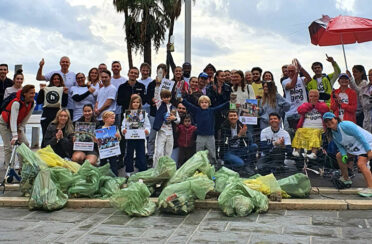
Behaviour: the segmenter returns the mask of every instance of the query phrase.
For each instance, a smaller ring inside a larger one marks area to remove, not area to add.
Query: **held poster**
[[[244,104],[242,104],[239,114],[239,119],[242,124],[253,125],[257,125],[258,111],[258,104],[257,99],[246,99],[246,103]]]
[[[95,130],[96,138],[98,142],[98,146],[100,158],[102,159],[118,155],[122,154],[121,153],[118,139],[115,136],[117,129],[116,131],[116,126],[111,126],[109,127]]]
[[[159,89],[160,91],[164,89],[167,90],[172,91],[173,87],[175,82],[174,81],[163,78]]]
[[[143,110],[126,110],[125,113],[125,119],[126,119],[125,123],[125,127],[127,131],[125,135],[125,139],[144,139],[146,138],[145,131],[144,122],[145,124],[145,111]]]
[[[96,123],[82,122],[76,122],[75,127],[75,139],[73,147],[73,150],[80,151],[93,151],[94,145],[95,129]]]

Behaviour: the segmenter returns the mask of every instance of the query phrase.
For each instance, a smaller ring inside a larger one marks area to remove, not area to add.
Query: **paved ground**
[[[369,243],[372,238],[372,211],[271,211],[265,214],[254,214],[244,218],[232,218],[224,216],[220,211],[208,210],[197,210],[186,216],[173,216],[159,213],[147,218],[131,218],[113,209],[65,209],[49,213],[17,208],[0,208],[0,243],[7,243],[105,243],[217,243],[304,243]]]

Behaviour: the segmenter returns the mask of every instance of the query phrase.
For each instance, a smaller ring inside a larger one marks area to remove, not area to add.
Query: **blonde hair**
[[[141,95],[136,94],[132,94],[130,101],[129,109],[133,109],[132,104],[134,101],[138,99],[140,102],[139,108],[137,109],[141,109],[142,107],[142,100],[140,96]]]
[[[111,111],[104,111],[102,115],[102,119],[105,120],[109,117],[114,116],[115,118],[115,113]]]
[[[319,91],[316,89],[311,89],[309,92],[309,96],[311,92],[314,93],[316,93],[319,98]]]
[[[60,109],[57,113],[55,118],[51,123],[55,124],[57,127],[59,123],[59,117],[62,112],[66,112],[68,119],[65,125],[65,131],[67,135],[72,133],[74,132],[74,128],[72,123],[71,121],[71,117],[68,109]]]
[[[202,95],[198,100],[198,102],[199,106],[202,101],[207,101],[209,105],[211,105],[211,101],[209,97],[205,95]]]

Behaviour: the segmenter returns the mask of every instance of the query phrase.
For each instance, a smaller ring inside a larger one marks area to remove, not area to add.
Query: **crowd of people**
[[[197,76],[193,76],[191,64],[186,62],[182,66],[170,65],[174,76],[170,81],[166,78],[169,71],[164,63],[156,67],[156,78],[151,78],[151,66],[145,62],[138,67],[130,67],[126,78],[122,74],[122,65],[118,60],[111,63],[111,72],[104,63],[90,69],[87,75],[70,71],[70,59],[65,56],[60,59],[61,70],[43,73],[44,59],[40,61],[36,79],[49,82],[47,86],[42,86],[35,98],[35,87],[31,85],[22,86],[24,77],[20,69],[12,80],[7,77],[8,69],[7,64],[0,64],[0,100],[2,107],[0,122],[0,133],[4,142],[5,162],[9,162],[12,146],[16,141],[28,143],[24,133],[24,127],[36,105],[42,105],[41,125],[43,137],[42,147],[50,145],[59,156],[81,163],[87,160],[94,165],[110,164],[113,172],[117,175],[120,168],[124,168],[128,177],[137,169],[141,172],[149,167],[155,167],[160,157],[165,156],[172,157],[180,168],[196,151],[208,150],[208,159],[217,167],[223,165],[248,174],[280,172],[284,167],[284,159],[306,157],[313,160],[327,152],[327,145],[334,143],[337,147],[336,158],[342,174],[339,181],[346,186],[351,185],[350,171],[356,161],[368,187],[360,191],[361,195],[372,196],[372,175],[368,165],[372,157],[371,113],[372,105],[372,69],[367,73],[362,65],[355,65],[351,72],[342,73],[332,56],[326,59],[333,67],[333,73],[324,74],[322,62],[314,62],[311,67],[314,74],[310,75],[296,58],[290,64],[282,66],[282,77],[275,82],[272,72],[255,67],[245,73],[240,70],[218,70],[210,63]],[[121,155],[100,159],[97,145],[90,151],[73,151],[75,122],[93,122],[98,129],[115,125],[117,129],[116,137],[120,140]],[[125,110],[145,110],[144,132],[147,139],[124,139],[127,132]],[[241,111],[248,98],[257,100],[258,119],[256,124],[247,124],[240,121]],[[338,80],[339,88],[334,88]],[[283,89],[283,97],[278,93]]]

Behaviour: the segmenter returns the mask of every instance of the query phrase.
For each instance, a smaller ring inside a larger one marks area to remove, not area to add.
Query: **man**
[[[6,64],[0,64],[0,105],[2,104],[4,96],[5,90],[7,87],[11,87],[13,85],[13,81],[7,77],[8,71],[8,65]]]
[[[252,72],[250,71],[246,71],[245,74],[245,80],[246,84],[252,84],[253,81],[252,76]]]
[[[71,87],[77,85],[76,80],[76,76],[74,72],[69,71],[69,68],[71,63],[69,57],[65,56],[62,56],[60,60],[60,65],[61,69],[57,71],[53,71],[43,75],[43,67],[45,63],[44,58],[40,61],[39,66],[36,77],[36,80],[41,81],[45,81],[43,80],[49,81],[53,74],[56,73],[60,74],[62,77],[65,85],[68,89],[68,102],[67,107],[69,110],[72,119],[73,118],[74,102],[72,98],[72,96]]]
[[[188,85],[189,83],[190,78],[191,74],[191,71],[192,67],[190,63],[189,62],[185,62],[182,66],[183,76],[183,80],[187,82]]]
[[[231,71],[230,70],[226,70],[224,71],[225,75],[225,83],[229,85],[231,88],[232,83],[231,82]]]
[[[307,72],[300,64],[296,58],[293,61],[294,64],[288,65],[287,69],[289,78],[283,81],[282,85],[285,92],[285,96],[286,100],[290,103],[290,107],[289,111],[287,111],[285,115],[286,119],[284,125],[287,131],[290,131],[291,134],[294,135],[300,116],[297,111],[297,108],[302,104],[308,101],[307,97],[306,86],[311,79],[311,78]],[[305,77],[299,77],[299,72],[301,72]]]
[[[216,72],[216,68],[210,63],[204,68],[203,72],[204,72],[208,75],[207,84],[208,84],[214,81],[214,75]]]
[[[261,131],[260,140],[260,145],[261,157],[258,161],[257,166],[258,172],[261,174],[267,174],[275,172],[280,169],[284,167],[285,154],[290,154],[292,149],[291,146],[291,140],[288,132],[280,128],[280,115],[276,113],[271,113],[269,116],[269,122],[270,126],[266,128]]]
[[[114,102],[116,98],[117,90],[111,83],[111,72],[107,70],[103,70],[101,74],[101,78],[103,85],[103,87],[99,89],[96,103],[94,109],[95,115],[97,116],[97,120],[99,120],[101,124],[102,122],[102,116],[103,112],[108,110],[114,112],[115,112],[116,108],[116,103]]]
[[[208,75],[207,73],[203,72],[201,74],[200,72],[198,79],[198,83],[199,91],[202,92],[203,95],[206,95],[207,89],[206,89],[208,81],[209,76]]]
[[[133,67],[129,69],[128,74],[128,81],[123,84],[122,83],[119,87],[117,100],[117,104],[121,106],[122,108],[121,114],[122,113],[123,114],[129,107],[130,99],[132,94],[137,94],[141,96],[142,102],[143,104],[145,100],[145,89],[146,91],[145,85],[144,85],[136,80],[139,76],[139,72],[138,68],[134,67]]]
[[[256,99],[261,99],[263,96],[263,90],[261,78],[262,70],[260,67],[254,67],[251,69],[252,77],[252,87],[256,96]]]
[[[280,80],[281,83],[286,79],[288,78],[288,69],[287,71],[288,65],[283,65],[281,69],[282,69],[282,76]]]
[[[101,65],[100,63],[98,67],[99,73],[99,74],[103,72],[105,70],[107,70],[107,65],[105,63],[101,63]]]
[[[113,61],[112,64],[111,68],[112,72],[113,75],[111,79],[111,83],[117,90],[118,91],[120,85],[124,84],[127,80],[126,78],[122,77],[120,73],[122,69],[121,65],[119,61]],[[116,108],[115,115],[116,113],[115,120],[115,124],[120,127],[122,118],[121,117],[122,113],[122,109],[120,105],[117,105]]]
[[[315,74],[312,80],[307,84],[307,88],[309,91],[315,89],[319,90],[320,96],[320,101],[322,101],[326,102],[329,107],[331,99],[330,101],[333,86],[338,77],[341,72],[341,71],[338,65],[334,60],[333,57],[328,57],[327,55],[327,61],[331,63],[334,69],[334,72],[330,74],[323,74],[323,67],[322,63],[318,62],[314,62],[312,65],[312,69]]]

